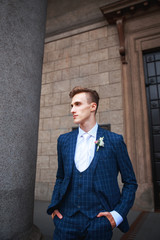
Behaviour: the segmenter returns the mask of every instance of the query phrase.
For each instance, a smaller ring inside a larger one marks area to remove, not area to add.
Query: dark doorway
[[[158,50],[152,50],[152,52],[144,52],[143,54],[144,64],[145,80],[147,99],[148,107],[148,111],[150,130],[150,136],[152,164],[153,176],[154,188],[155,210],[160,210],[160,49],[156,49]]]

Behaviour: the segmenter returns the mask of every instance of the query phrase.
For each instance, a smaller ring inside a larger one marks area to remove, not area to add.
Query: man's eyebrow
[[[71,103],[71,107],[73,107],[73,105],[76,105],[82,103],[79,101],[75,101],[77,102]]]

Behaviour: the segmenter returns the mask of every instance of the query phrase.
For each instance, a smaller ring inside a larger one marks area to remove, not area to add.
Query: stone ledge
[[[38,227],[35,225],[34,226],[33,224],[32,229],[30,236],[28,240],[45,240],[44,236],[43,235],[40,231]]]

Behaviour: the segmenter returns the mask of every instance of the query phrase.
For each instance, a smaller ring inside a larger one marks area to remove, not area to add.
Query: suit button
[[[77,207],[80,208],[79,204]]]

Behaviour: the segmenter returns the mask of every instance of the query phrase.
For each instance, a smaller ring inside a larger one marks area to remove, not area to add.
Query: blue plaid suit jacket
[[[122,136],[108,131],[98,126],[97,139],[104,136],[104,147],[100,147],[98,151],[95,150],[94,161],[96,162],[95,167],[94,180],[93,185],[99,199],[104,207],[104,209],[106,205],[110,207],[110,210],[114,210],[118,212],[123,218],[123,222],[119,226],[120,230],[124,232],[128,231],[129,227],[128,222],[126,217],[129,211],[133,204],[135,197],[135,193],[137,188],[137,184],[135,176],[130,159],[129,158],[125,144]],[[71,179],[74,160],[74,156],[75,152],[78,130],[73,131],[59,136],[58,141],[57,147],[58,155],[58,167],[55,186],[53,191],[51,203],[47,209],[47,213],[50,214],[56,209],[64,196],[66,192]],[[120,191],[118,183],[117,178],[119,172],[120,172],[123,185],[122,191]]]

